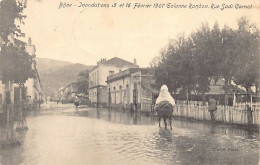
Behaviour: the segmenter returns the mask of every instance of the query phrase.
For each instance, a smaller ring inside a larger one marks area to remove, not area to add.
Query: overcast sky
[[[162,48],[167,45],[169,39],[174,39],[179,35],[183,33],[187,35],[199,28],[203,22],[208,22],[211,28],[216,20],[222,28],[224,23],[236,29],[236,20],[243,15],[247,16],[251,22],[257,23],[259,28],[260,22],[260,4],[259,0],[252,0],[248,1],[244,0],[199,0],[156,0],[138,0],[134,1],[128,0],[80,0],[65,0],[61,1],[55,0],[42,0],[42,2],[37,2],[34,0],[29,0],[27,9],[24,11],[27,16],[23,30],[26,34],[26,37],[31,37],[33,42],[36,46],[36,54],[38,57],[54,59],[89,65],[95,65],[100,58],[105,58],[109,59],[116,56],[132,62],[135,57],[139,66],[146,67],[154,56],[157,56]],[[239,3],[244,4],[253,5],[253,9],[228,9],[222,10],[218,9],[214,10],[208,9],[157,9],[151,8],[147,9],[119,8],[86,8],[86,9],[75,7],[62,9],[58,9],[60,2],[67,2],[77,5],[81,2],[88,3],[107,3],[111,5],[115,2],[120,3],[140,3],[153,4],[156,2],[178,4],[209,4],[213,3],[222,5],[222,3],[231,4]]]

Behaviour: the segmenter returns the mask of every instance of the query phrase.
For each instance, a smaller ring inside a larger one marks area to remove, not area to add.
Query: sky
[[[55,0],[28,0],[28,6],[24,12],[27,16],[25,23],[21,28],[26,35],[26,39],[31,36],[33,42],[36,46],[36,57],[53,59],[88,65],[95,65],[102,58],[109,59],[115,57],[121,58],[131,62],[136,59],[138,64],[142,67],[147,67],[152,59],[159,54],[161,49],[167,45],[170,39],[175,39],[182,34],[187,35],[199,28],[202,23],[208,22],[210,28],[217,20],[221,28],[226,24],[233,28],[237,28],[236,21],[242,16],[246,16],[253,23],[260,25],[260,0],[252,0],[248,1],[244,0],[138,0],[134,1],[128,0],[65,0],[61,1]],[[222,6],[222,4],[233,4],[233,8],[221,10],[222,9],[188,9],[165,8],[139,8],[133,9],[135,3],[148,4],[160,3],[183,4],[192,4],[197,5],[202,4],[211,6],[213,4]],[[96,8],[92,7],[88,8],[77,7],[81,3],[88,4],[98,3],[109,4],[110,8]],[[235,3],[243,5],[252,5],[252,9],[234,9]],[[72,7],[58,9],[61,2],[71,3]],[[118,5],[123,3],[131,3],[131,8],[122,7],[121,9]],[[113,3],[118,3],[116,8],[111,7]]]

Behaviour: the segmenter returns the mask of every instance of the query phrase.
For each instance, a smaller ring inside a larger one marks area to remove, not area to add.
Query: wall
[[[121,70],[127,69],[127,67],[119,67],[112,65],[107,65],[99,64],[99,66],[90,72],[89,77],[91,82],[92,80],[93,84],[90,83],[90,87],[97,86],[97,85],[101,85],[105,86],[107,85],[106,80],[107,82],[107,78],[109,75],[109,71],[114,71],[114,74],[119,72]]]
[[[99,98],[98,103],[99,105],[97,106],[102,107],[106,107],[107,105],[107,96],[108,98],[107,93],[107,87],[105,86],[99,86],[97,90],[98,90],[99,93],[98,100]]]
[[[134,99],[133,101],[134,96],[133,89],[134,91],[136,85],[137,95],[137,102],[138,110],[151,112],[152,98],[152,91],[150,88],[150,82],[151,77],[145,77],[141,78],[141,74],[140,72],[136,72],[132,74],[131,75],[131,76],[127,75],[127,77],[122,77],[119,79],[108,83],[108,92],[107,90],[108,94],[110,88],[111,96],[111,106],[114,107],[121,107],[121,109],[124,105],[124,108],[130,109],[130,105],[134,103]],[[122,90],[120,90],[120,85],[122,88]],[[120,94],[120,91],[122,91],[122,94]],[[127,88],[128,85],[128,90]]]
[[[100,85],[105,85],[105,86],[107,85],[106,80],[107,82],[107,78],[109,75],[109,71],[114,71],[114,74],[118,72],[119,72],[120,68],[118,68],[115,66],[113,66],[101,65],[100,68],[99,84]]]
[[[97,102],[97,88],[93,88],[89,89],[89,98],[91,102]]]
[[[93,88],[89,89],[89,99],[93,106],[96,106],[97,104],[98,101],[98,106],[103,107],[105,107],[107,104],[107,87],[105,86],[100,86]]]
[[[100,71],[99,81],[100,79],[99,83],[101,83],[98,85],[107,85],[106,80],[107,82],[107,78],[109,75],[109,71],[114,71],[114,74],[119,73],[117,72],[125,70],[132,67],[126,66],[122,66],[122,67],[110,65],[101,65],[100,69],[99,73]]]
[[[111,97],[111,104],[113,105],[118,104],[125,105],[123,106],[128,107],[131,102],[131,89],[132,91],[130,84],[131,79],[130,77],[126,77],[109,83],[108,82],[107,93],[109,93],[109,89],[110,89]],[[121,89],[121,95],[120,93],[120,89]],[[116,101],[115,103],[115,99],[116,97]],[[128,90],[127,88],[128,85]],[[120,88],[121,86],[122,88]],[[109,97],[108,95],[107,97]],[[108,99],[109,101],[109,98]]]
[[[145,88],[142,84],[141,93],[141,111],[144,111],[151,112],[152,100],[152,91],[148,89],[150,88],[148,86],[146,87]]]
[[[34,79],[30,78],[31,79],[28,79],[24,85],[26,88],[27,86],[27,96],[31,96],[31,99],[34,100],[35,98],[35,94],[34,83]]]
[[[90,81],[89,86],[90,88],[94,86],[98,85],[98,79],[97,78],[100,71],[99,72],[100,68],[98,67],[97,67],[89,73],[89,83]]]

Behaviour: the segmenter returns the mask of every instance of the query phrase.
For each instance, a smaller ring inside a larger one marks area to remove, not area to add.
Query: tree
[[[27,17],[24,15],[23,14],[23,10],[26,8],[27,2],[26,0],[25,1],[19,0],[18,1],[14,0],[4,0],[0,1],[0,38],[6,43],[10,42],[8,38],[10,34],[14,34],[17,38],[18,37],[24,36],[24,33],[22,33],[20,27],[17,23],[24,24],[23,20]]]
[[[160,86],[164,84],[166,84],[172,93],[173,90],[176,93],[179,88],[181,89],[181,93],[188,99],[190,94],[196,83],[194,83],[195,79],[195,74],[193,58],[193,44],[191,38],[185,38],[184,36],[180,36],[177,40],[169,42],[168,46],[165,50],[161,52],[161,60],[155,70],[155,74],[156,82]]]
[[[0,56],[1,61],[0,64],[0,68],[2,75],[2,82],[5,84],[9,83],[8,82],[20,84],[21,85],[25,83],[28,78],[34,78],[35,76],[35,72],[32,68],[32,57],[26,52],[24,47],[20,48],[12,46],[14,45],[10,45],[2,48]]]
[[[20,85],[20,91],[27,79],[34,76],[34,72],[32,68],[32,60],[30,56],[26,51],[24,46],[19,46],[15,45],[15,41],[14,36],[19,37],[24,36],[24,32],[23,34],[18,23],[23,24],[23,20],[27,16],[23,15],[23,11],[26,7],[27,1],[17,0],[19,1],[13,0],[2,0],[0,3],[0,41],[3,45],[1,46],[0,55],[0,71],[2,83],[9,87],[7,92],[11,93],[10,92],[10,88],[12,83],[16,83]],[[10,110],[12,113],[12,105],[11,108],[7,108],[7,121],[6,119],[7,127],[7,140],[9,140],[8,133],[9,135],[9,122],[11,123],[11,131],[13,131],[13,120],[9,121],[10,118]],[[11,136],[12,141],[13,140],[14,136]]]
[[[234,76],[234,80],[236,84],[241,85],[249,92],[250,87],[254,85],[258,86],[259,82],[259,75],[260,71],[259,64],[259,51],[260,39],[259,30],[255,24],[250,24],[247,18],[245,17],[241,17],[238,21],[238,25],[239,27],[237,31],[237,38],[236,42],[237,48],[237,53],[239,53],[239,59],[238,63],[239,66]]]
[[[192,91],[200,94],[205,102],[205,95],[209,90],[210,83],[212,79],[216,82],[219,78],[223,78],[225,82],[224,88],[225,92],[225,105],[227,102],[227,95],[234,80],[239,85],[244,86],[249,91],[250,86],[259,84],[259,75],[260,71],[259,64],[259,30],[255,24],[250,24],[248,20],[244,16],[238,20],[238,30],[231,29],[226,24],[223,29],[220,29],[217,22],[214,25],[212,29],[206,24],[202,24],[201,28],[191,34],[187,37],[182,36],[173,42],[169,42],[167,48],[162,51],[159,63],[155,67],[155,73],[156,83],[159,85],[165,84],[169,86],[169,89],[174,90],[180,89],[180,93],[185,94],[188,96]]]
[[[15,40],[13,36],[19,37],[24,36],[24,32],[23,34],[18,23],[24,24],[23,20],[27,17],[23,13],[23,11],[26,7],[28,1],[17,0],[19,1],[13,0],[2,0],[0,3],[0,38],[4,44],[1,48],[0,61],[1,61],[0,72],[2,75],[2,81],[4,84],[15,83],[19,84],[21,86],[25,83],[28,78],[34,77],[34,72],[32,68],[32,59],[30,55],[26,51],[24,45],[20,46],[15,45],[14,40]]]
[[[85,70],[79,73],[78,75],[77,86],[78,88],[77,92],[80,93],[88,94],[89,80],[89,70],[87,70],[89,69]]]
[[[200,94],[202,97],[204,105],[206,100],[205,94],[209,91],[209,87],[211,79],[213,75],[213,70],[214,68],[212,64],[213,58],[212,60],[212,47],[213,49],[215,48],[210,46],[212,45],[214,36],[212,36],[212,33],[208,25],[209,24],[202,24],[202,27],[195,32],[191,34],[191,37],[194,44],[194,61],[193,59],[195,72],[196,82],[196,87],[194,88],[194,92]],[[216,30],[218,29],[218,25],[216,23],[215,26],[214,26]]]

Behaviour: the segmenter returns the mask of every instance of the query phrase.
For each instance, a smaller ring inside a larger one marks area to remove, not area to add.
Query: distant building
[[[252,91],[247,92],[243,87],[239,86],[234,83],[232,83],[229,87],[229,88],[226,94],[227,94],[227,99],[228,103],[227,104],[231,106],[235,102],[244,102],[248,101],[250,95],[254,95],[254,92]],[[208,99],[208,97],[211,96],[219,102],[217,103],[224,105],[225,103],[225,82],[223,78],[218,78],[217,82],[213,79],[211,79],[209,89],[209,91],[205,93],[206,97],[207,101]],[[189,100],[192,101],[202,101],[202,99],[201,95],[193,91],[192,91],[190,97],[189,95]],[[176,100],[185,100],[187,99],[185,94],[181,94],[181,90],[177,90],[177,92],[174,96]]]
[[[58,91],[54,93],[53,97],[50,99],[53,101],[65,103],[72,103],[75,101],[76,95],[80,100],[82,105],[83,104],[87,104],[89,100],[88,99],[88,95],[84,93],[78,93],[78,83],[76,82],[74,82],[64,87],[59,88],[59,90]]]
[[[75,95],[76,97],[78,87],[77,86],[75,82],[73,83],[72,83],[68,85],[64,88],[63,89],[63,96],[62,98],[63,102],[68,103],[72,103],[74,101]]]
[[[108,76],[119,72],[120,71],[130,68],[137,68],[139,67],[134,60],[134,63],[132,63],[116,57],[113,58],[109,60],[103,59],[102,60],[98,62],[96,66],[90,70],[89,75],[89,99],[92,104],[92,105],[99,106],[103,106],[107,105],[107,98],[108,100],[107,91],[107,85],[106,81]]]
[[[126,70],[125,70],[113,75],[108,76],[107,79],[108,106],[112,107],[117,107],[127,109],[135,109],[143,111],[150,111],[155,98],[154,99],[154,95],[158,95],[158,90],[156,90],[154,86],[155,82],[152,71],[150,69],[144,68],[131,68]]]
[[[58,102],[63,100],[64,98],[64,88],[62,87],[60,87],[58,91],[54,93],[54,95],[52,99],[53,101],[57,101]]]

